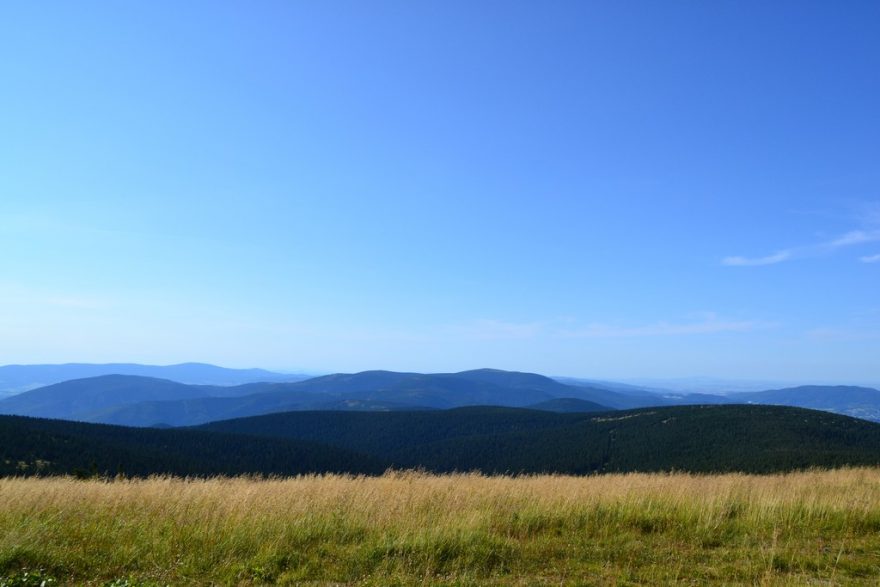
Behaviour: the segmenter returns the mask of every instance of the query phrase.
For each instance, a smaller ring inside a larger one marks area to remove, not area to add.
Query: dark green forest
[[[157,474],[196,476],[255,474],[270,475],[333,472],[376,475],[390,468],[419,468],[434,472],[479,471],[492,474],[553,473],[578,474],[638,471],[744,472],[765,473],[809,468],[880,464],[880,424],[814,410],[769,406],[729,405],[725,406],[680,406],[597,413],[559,413],[515,408],[473,407],[439,411],[391,412],[289,412],[211,423],[198,428],[178,429],[135,428],[10,416],[0,416],[0,474],[7,475],[143,476]]]
[[[379,459],[348,450],[301,440],[265,438],[192,430],[134,428],[13,416],[0,416],[0,476],[18,475],[25,476],[66,474],[86,477],[99,476],[146,476],[160,474],[183,476],[228,476],[248,474],[287,476],[313,472],[345,472],[359,474],[377,474],[385,470],[386,464]]]
[[[403,468],[419,467],[438,472],[479,470],[488,473],[531,473],[552,472],[578,474],[611,472],[680,470],[698,472],[769,472],[849,465],[874,465],[880,463],[880,424],[825,412],[777,406],[721,405],[660,407],[602,413],[556,413],[508,408],[463,408],[452,410],[415,413],[366,413],[296,412],[225,421],[206,425],[202,429],[300,439],[366,452]]]

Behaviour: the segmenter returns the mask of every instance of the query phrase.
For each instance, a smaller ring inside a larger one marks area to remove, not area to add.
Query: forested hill
[[[548,473],[579,474],[638,471],[747,472],[765,473],[816,467],[880,465],[880,424],[819,411],[773,406],[730,405],[669,407],[595,413],[563,413],[513,408],[479,407],[413,412],[290,412],[213,423],[193,429],[147,429],[8,416],[0,416],[0,474],[117,474],[231,475],[244,474],[287,475],[327,472],[378,474],[389,468],[421,468],[436,472],[481,470],[486,473]]]
[[[19,475],[113,475],[144,476],[158,474],[168,474],[180,476],[207,476],[252,474],[288,476],[307,473],[340,472],[360,474],[378,474],[385,470],[387,464],[379,459],[354,451],[292,439],[241,436],[196,430],[133,428],[14,416],[0,416],[0,476]]]
[[[432,471],[479,470],[486,472],[552,472],[582,474],[591,472],[682,470],[698,472],[736,471],[767,472],[830,466],[880,464],[880,424],[824,412],[788,407],[745,405],[662,407],[596,414],[542,412],[507,408],[471,408],[419,413],[370,413],[306,412],[279,414],[212,423],[200,429],[302,439],[366,452],[400,467],[423,467]]]

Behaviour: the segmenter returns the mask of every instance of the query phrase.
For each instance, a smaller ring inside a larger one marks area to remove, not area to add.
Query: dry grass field
[[[155,478],[146,480],[0,479],[0,585],[47,584],[121,585],[282,584],[492,584],[511,585],[610,584],[877,584],[880,580],[880,469],[851,469],[768,476],[735,475],[635,474],[585,477],[541,476],[511,478],[471,474],[436,476],[417,473],[389,473],[381,477],[314,476],[266,480],[237,478],[201,480]]]

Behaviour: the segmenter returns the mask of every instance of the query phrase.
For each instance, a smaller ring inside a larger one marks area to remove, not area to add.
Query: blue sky
[[[138,3],[3,3],[0,20],[0,363],[136,361],[154,363],[190,361],[322,372],[370,369],[446,371],[486,366],[564,375],[611,378],[704,376],[852,382],[880,380],[880,34],[877,2],[156,2]]]

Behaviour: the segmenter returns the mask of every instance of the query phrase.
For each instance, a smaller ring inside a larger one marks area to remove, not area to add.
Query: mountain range
[[[192,362],[166,366],[159,366],[123,363],[103,364],[87,364],[83,363],[28,365],[10,365],[0,366],[0,398],[45,386],[66,381],[108,375],[131,375],[167,379],[182,383],[204,385],[228,386],[254,382],[293,381],[308,379],[307,375],[278,373],[261,369],[231,369],[208,364]]]
[[[231,387],[183,385],[166,380],[126,375],[112,375],[64,382],[22,393],[0,401],[0,413],[134,426],[187,426],[217,420],[295,410],[350,410],[375,411],[446,409],[474,405],[524,407],[563,397],[580,399],[582,411],[605,411],[621,405],[617,393],[583,387],[571,387],[540,375],[484,369],[451,374],[429,374],[370,371],[354,374],[335,374],[289,383],[253,383]],[[599,403],[596,399],[612,400],[607,404]]]
[[[818,409],[880,422],[880,390],[851,386],[805,386],[761,391],[720,394],[682,393],[617,383],[572,379],[555,379],[536,374],[486,369],[462,372],[429,374],[370,371],[352,374],[335,374],[298,380],[249,382],[235,385],[195,384],[139,375],[114,374],[75,379],[33,389],[0,400],[0,414],[18,415],[142,427],[169,427],[192,426],[213,421],[289,411],[386,411],[445,410],[469,406],[493,406],[527,408],[558,412],[592,412],[678,405],[742,404],[782,405]],[[147,370],[171,370],[194,378],[201,373],[201,380],[228,381],[264,376],[298,377],[247,370],[243,372],[196,364],[186,364],[168,367],[131,366]],[[105,369],[113,367],[102,365],[90,367]],[[37,366],[37,371],[45,371],[46,366]],[[80,366],[61,366],[82,370]]]

